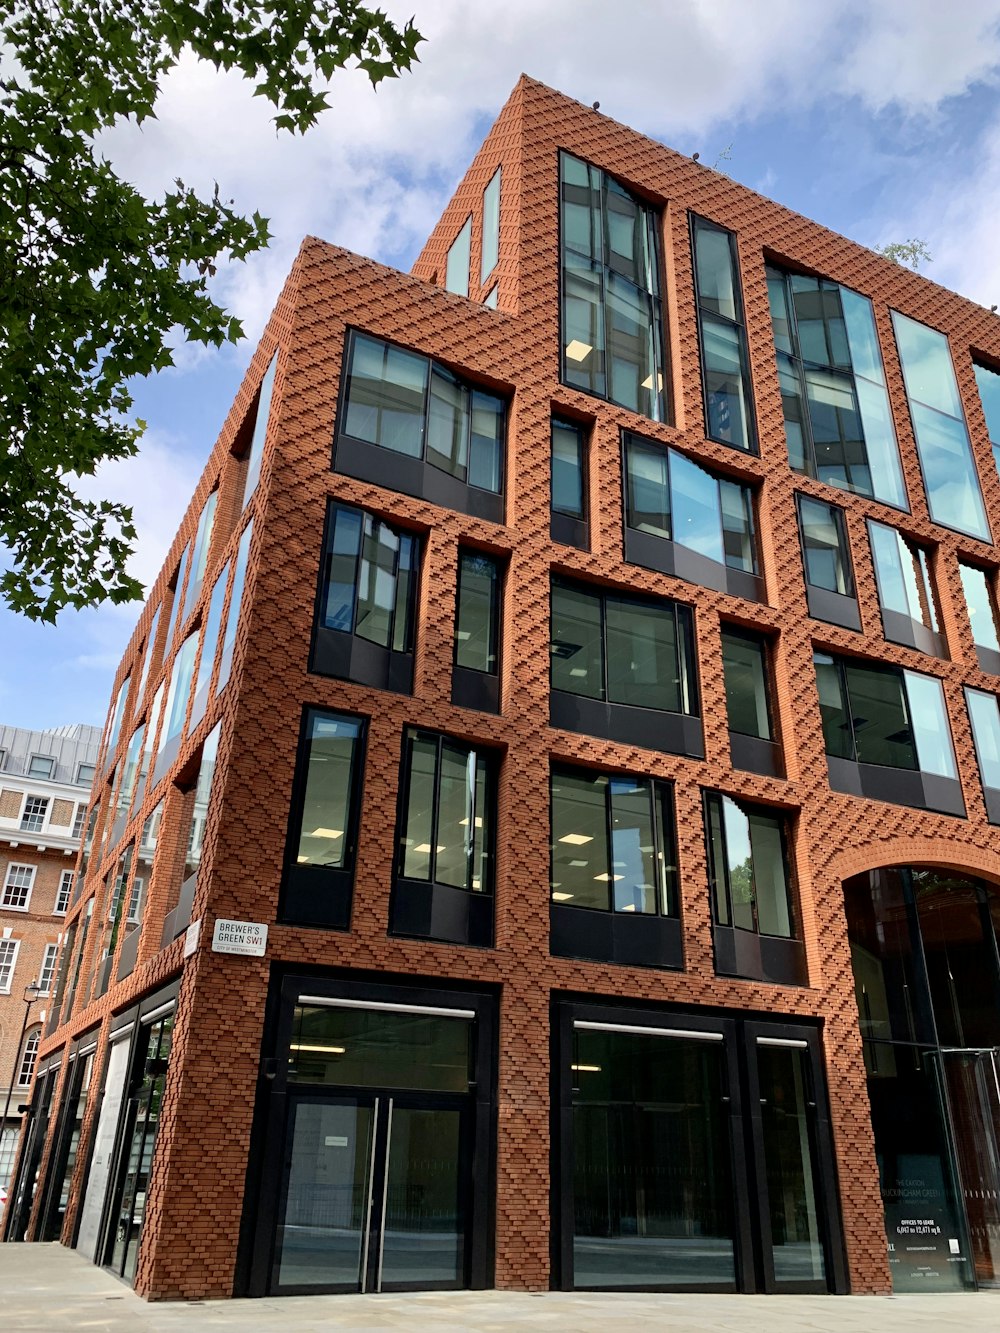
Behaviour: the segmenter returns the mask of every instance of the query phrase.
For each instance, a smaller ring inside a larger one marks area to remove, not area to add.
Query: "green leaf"
[[[211,298],[206,282],[225,263],[243,260],[268,244],[270,228],[259,212],[243,218],[216,188],[204,199],[180,180],[160,200],[147,198],[117,174],[96,147],[95,136],[123,119],[139,124],[154,116],[161,84],[186,47],[219,69],[239,71],[274,106],[277,131],[304,132],[328,106],[327,80],[348,64],[363,69],[374,83],[410,68],[422,39],[411,21],[402,27],[353,0],[23,0],[0,11],[0,52],[13,56],[19,75],[0,77],[0,372],[0,537],[15,565],[0,576],[0,594],[11,608],[35,620],[54,621],[60,610],[138,598],[143,590],[124,570],[137,535],[128,507],[82,500],[73,488],[73,477],[92,475],[103,460],[134,456],[146,422],[131,419],[130,381],[172,365],[175,335],[216,347],[243,338],[242,325]]]

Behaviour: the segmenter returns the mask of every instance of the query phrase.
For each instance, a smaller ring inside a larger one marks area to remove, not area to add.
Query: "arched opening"
[[[894,1289],[927,1291],[1000,1285],[1000,885],[941,867],[892,866],[866,872],[844,880],[847,921]]]

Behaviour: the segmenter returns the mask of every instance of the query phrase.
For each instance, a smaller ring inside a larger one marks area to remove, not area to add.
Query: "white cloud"
[[[93,499],[103,498],[131,505],[138,533],[136,549],[128,567],[130,574],[141,581],[147,589],[158,574],[200,476],[205,460],[196,458],[179,448],[179,442],[156,430],[148,430],[142,440],[139,453],[135,458],[107,461],[91,476],[78,478],[74,487],[83,497]],[[136,607],[109,607],[107,613],[126,617],[130,626],[135,621]]]
[[[207,64],[185,58],[166,83],[154,122],[116,130],[105,142],[118,167],[145,189],[155,192],[177,175],[204,191],[215,179],[242,209],[260,208],[271,217],[275,237],[269,252],[219,273],[216,294],[243,318],[252,341],[260,332],[303,234],[312,233],[376,257],[411,252],[428,232],[478,140],[483,123],[494,116],[522,70],[588,103],[599,99],[607,114],[684,148],[694,135],[700,148],[713,128],[783,108],[790,115],[828,98],[857,97],[873,112],[893,107],[908,115],[932,115],[942,102],[994,77],[1000,58],[1000,0],[964,0],[960,6],[941,7],[939,0],[836,0],[823,6],[791,0],[686,0],[655,6],[644,0],[620,0],[612,15],[603,0],[509,0],[501,7],[448,0],[415,0],[418,25],[427,38],[414,71],[373,90],[361,74],[344,71],[332,81],[333,108],[305,138],[274,134],[270,106],[236,75],[219,75]],[[388,6],[400,19],[412,12],[408,1]]]

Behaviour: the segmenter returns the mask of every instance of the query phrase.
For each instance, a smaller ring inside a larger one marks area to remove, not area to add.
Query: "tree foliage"
[[[73,490],[74,475],[92,474],[101,461],[135,455],[144,423],[130,420],[129,379],[171,365],[170,332],[215,347],[242,337],[241,324],[211,299],[207,284],[220,262],[243,259],[268,244],[268,224],[259,213],[242,217],[218,190],[205,199],[179,180],[161,199],[148,199],[115,172],[96,144],[97,136],[125,118],[140,123],[153,116],[160,85],[186,48],[223,70],[238,70],[274,108],[277,129],[304,133],[327,106],[326,82],[348,64],[364,71],[374,85],[412,66],[421,37],[411,22],[401,27],[353,0],[22,0],[15,12],[0,8],[0,428],[0,545],[7,547],[14,564],[0,576],[0,592],[10,606],[32,618],[53,621],[61,608],[127,601],[143,593],[124,565],[136,535],[128,506],[84,499]]]
[[[892,242],[880,247],[875,247],[875,252],[895,263],[918,271],[922,263],[932,263],[932,257],[925,241],[916,238],[912,238],[904,242]]]

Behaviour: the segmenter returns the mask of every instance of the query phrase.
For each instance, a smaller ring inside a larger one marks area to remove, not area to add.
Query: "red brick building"
[[[536,83],[522,78],[409,276],[309,238],[296,262],[120,668],[7,1234],[72,1244],[152,1298],[454,1286],[860,1291],[990,1285],[1000,1261],[995,1170],[997,1118],[1000,730],[996,589],[1000,528],[1000,325],[994,315]]]
[[[43,731],[0,725],[0,1109],[4,1110],[0,1143],[0,1189],[7,1191],[21,1125],[19,1107],[28,1101],[46,1010],[54,989],[55,972],[64,921],[72,893],[75,866],[100,740],[99,728],[78,724]]]

